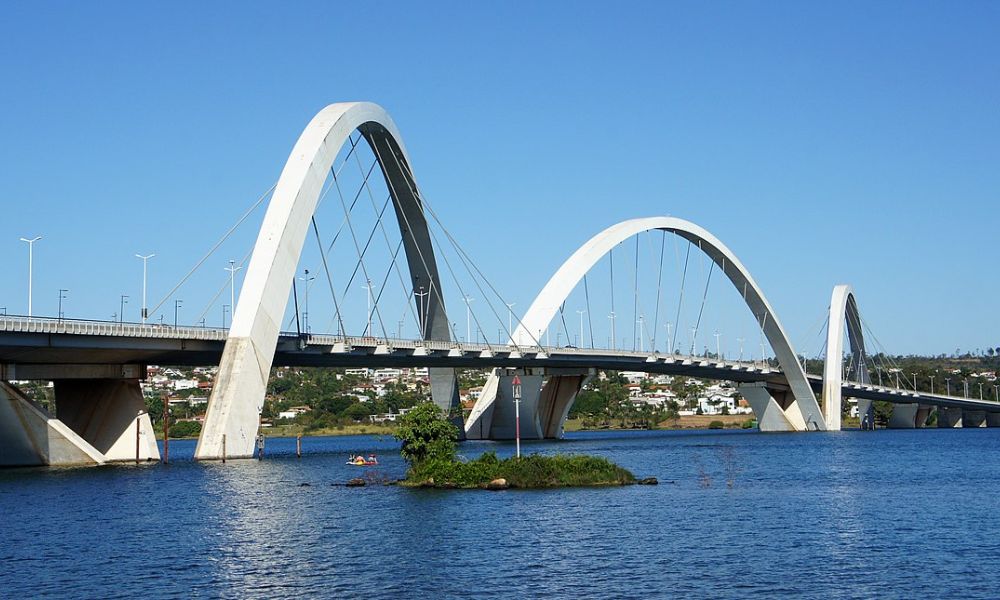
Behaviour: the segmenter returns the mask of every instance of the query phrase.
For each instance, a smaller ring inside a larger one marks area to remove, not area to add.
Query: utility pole
[[[120,301],[119,322],[123,324],[124,318],[124,305],[128,303],[129,296],[124,294],[120,296]]]
[[[235,273],[243,268],[241,267],[235,267],[235,260],[231,259],[229,261],[229,266],[224,269],[230,273],[231,285],[231,301],[230,306],[235,307]]]
[[[136,257],[142,259],[143,263],[143,273],[142,296],[141,321],[145,325],[148,316],[147,301],[147,261],[156,255],[154,254],[145,255],[135,254]]]
[[[41,236],[37,236],[31,239],[24,238],[20,238],[20,241],[28,243],[29,248],[28,281],[28,317],[31,318],[33,309],[32,304],[33,282],[33,244],[43,238]]]

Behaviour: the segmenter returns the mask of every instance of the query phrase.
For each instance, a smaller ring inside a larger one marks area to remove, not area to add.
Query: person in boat
[[[378,464],[377,458],[374,454],[370,454],[366,462],[368,464]]]

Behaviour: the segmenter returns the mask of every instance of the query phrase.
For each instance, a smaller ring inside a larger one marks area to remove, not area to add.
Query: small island
[[[401,454],[410,464],[406,478],[398,483],[402,486],[447,489],[534,489],[564,487],[618,486],[639,483],[654,483],[655,479],[638,481],[631,472],[601,457],[578,455],[534,455],[501,459],[490,451],[471,461],[459,461],[456,452],[459,431],[453,424],[446,420],[437,406],[430,402],[419,405],[403,417],[394,435],[402,443]]]

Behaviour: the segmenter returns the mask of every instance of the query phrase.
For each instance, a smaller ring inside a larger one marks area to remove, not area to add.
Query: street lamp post
[[[743,344],[745,340],[745,338],[739,337],[738,336],[737,341],[739,344],[739,361],[742,361],[743,359],[744,348]]]
[[[644,315],[640,314],[637,320],[639,341],[639,351],[644,353],[644,333],[643,335],[644,327]]]
[[[224,304],[222,307],[222,328],[226,330],[227,324],[227,315],[230,309],[230,305]]]
[[[309,306],[308,302],[310,282],[316,278],[314,277],[310,277],[308,269],[304,269],[304,277],[299,277],[298,280],[304,282],[304,297],[302,317],[303,319],[303,327],[307,335],[310,331],[309,320],[308,321],[309,311]]]
[[[577,345],[578,349],[579,348],[583,347],[584,341],[584,318],[583,318],[587,311],[585,310],[577,310],[580,320],[580,328],[579,339]]]
[[[145,324],[148,316],[147,301],[147,261],[156,255],[154,254],[145,255],[135,254],[136,257],[142,259],[143,263],[143,273],[142,296],[141,319],[142,323]]]
[[[930,392],[933,396],[934,392],[934,380],[936,376],[935,375],[931,375],[929,376],[930,382],[930,388],[931,392]]]
[[[512,391],[515,407],[515,427],[516,449],[516,454],[517,458],[520,458],[520,426],[519,409],[521,398],[521,382],[519,376],[515,374],[512,384]]]
[[[514,345],[512,323],[512,307],[517,303],[512,302],[510,303],[505,303],[508,308],[508,335],[511,345]]]
[[[667,333],[667,343],[668,345],[667,352],[672,354],[674,349],[673,346],[673,340],[671,336],[671,331],[673,324],[672,322],[666,322],[665,326]]]
[[[467,307],[467,329],[466,342],[471,344],[471,304],[475,299],[467,295],[463,296]]]
[[[235,273],[243,268],[241,267],[235,267],[235,260],[231,259],[229,261],[229,266],[224,269],[230,273],[231,293],[231,301],[230,306],[235,307]]]
[[[611,350],[615,350],[615,322],[616,316],[614,311],[611,311],[608,317],[611,323],[611,338],[610,340]]]
[[[424,297],[428,295],[428,292],[425,292],[423,286],[419,287],[420,292],[415,294],[419,300],[419,312],[418,316],[419,320],[420,336],[421,340],[425,339],[426,335],[425,322],[426,322]]]
[[[124,318],[124,305],[128,303],[129,296],[124,294],[120,296],[120,301],[119,322],[123,324]]]
[[[917,379],[916,381],[917,374],[915,373],[911,373],[911,374],[913,378],[913,383],[914,391],[917,391]]]
[[[371,279],[366,279],[367,284],[360,286],[366,289],[366,298],[367,302],[366,315],[366,324],[365,335],[371,336],[372,300],[372,288]]]
[[[717,360],[721,360],[721,353],[720,336],[722,335],[717,331],[713,334],[716,339],[717,350],[716,357]]]
[[[174,328],[176,329],[178,326],[178,316],[179,308],[183,302],[183,300],[177,299],[174,303],[175,310],[174,311]]]
[[[951,378],[945,378],[946,384],[946,395],[950,395],[950,384]]]
[[[59,289],[58,314],[59,320],[62,320],[64,316],[62,307],[63,305],[63,300],[67,298],[66,294],[70,290],[66,289]]]
[[[33,244],[43,238],[41,236],[37,236],[31,239],[24,238],[20,238],[20,241],[28,243],[29,248],[28,283],[28,318],[32,317],[33,270]]]

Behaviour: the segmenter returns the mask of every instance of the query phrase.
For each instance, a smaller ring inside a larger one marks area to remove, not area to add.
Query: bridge
[[[233,322],[228,328],[153,324],[145,317],[171,299],[190,272],[149,312],[144,296],[140,323],[41,317],[29,315],[0,317],[0,465],[90,464],[159,456],[140,386],[147,364],[220,365],[195,457],[203,460],[252,456],[271,366],[366,367],[429,367],[432,400],[445,410],[458,402],[457,368],[490,369],[489,379],[463,427],[469,439],[509,439],[514,436],[513,379],[522,381],[522,438],[558,438],[576,396],[599,370],[637,371],[735,382],[752,408],[762,431],[839,431],[844,397],[857,399],[864,427],[872,424],[872,401],[887,401],[895,405],[890,427],[920,427],[934,410],[940,426],[1000,426],[1000,403],[872,384],[870,373],[877,359],[865,349],[866,329],[850,286],[834,286],[827,318],[823,374],[808,374],[772,306],[747,269],[725,244],[699,225],[670,216],[633,219],[612,225],[585,242],[556,272],[524,313],[519,316],[443,224],[418,188],[399,131],[386,112],[370,102],[328,105],[305,127],[278,180],[251,208],[268,202],[252,253],[228,266]],[[738,359],[726,359],[716,327],[714,353],[696,351],[715,272],[729,282],[728,292],[744,310],[761,342],[758,360],[743,360],[743,336]],[[316,334],[309,324],[309,291],[318,272],[297,277],[308,237],[319,247],[312,260],[321,264],[332,302],[334,333]],[[591,279],[604,262],[610,272],[609,334],[605,348],[596,343]],[[674,236],[679,280],[675,317],[661,323],[666,236]],[[656,282],[652,319],[640,307],[640,239],[646,239]],[[30,400],[11,381],[53,380],[56,415]],[[632,294],[632,340],[618,343],[615,291],[627,286]],[[320,227],[320,207],[329,195],[340,199],[340,225],[328,246]],[[367,291],[360,335],[348,333],[349,292],[357,283]],[[481,318],[471,310],[474,289],[498,323],[497,343],[486,341]],[[569,299],[582,295],[577,343],[560,344],[561,334],[572,339],[564,310]],[[615,285],[616,263],[631,240],[635,240],[633,280]],[[449,314],[444,298],[455,290],[465,303],[466,336],[460,341],[456,313]],[[397,279],[402,300],[396,335],[386,314],[390,283]],[[369,201],[374,219],[359,226],[355,206]],[[689,300],[689,340],[680,335],[686,288]],[[376,270],[373,246],[379,237],[386,242],[381,270]],[[347,187],[347,168],[357,166],[357,186]],[[408,316],[417,332],[413,339],[401,334]],[[196,266],[197,270],[231,233],[231,228]],[[246,274],[237,299],[235,273],[244,268]],[[697,262],[705,285],[693,284]],[[555,323],[557,344],[548,338]],[[478,341],[472,341],[474,317]]]

